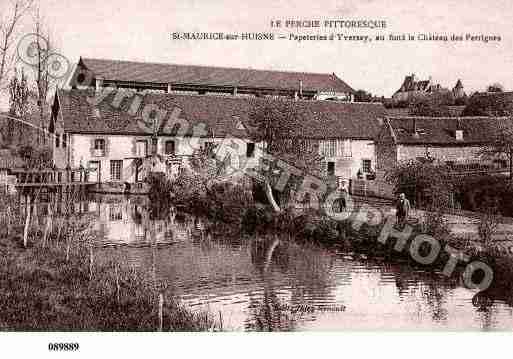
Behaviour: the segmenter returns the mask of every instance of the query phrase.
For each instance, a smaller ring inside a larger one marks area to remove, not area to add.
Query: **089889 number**
[[[79,350],[79,344],[77,343],[49,343],[48,346],[48,350],[51,351],[75,351]]]

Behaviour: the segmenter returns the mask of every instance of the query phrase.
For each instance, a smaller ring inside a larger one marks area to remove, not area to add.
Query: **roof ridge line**
[[[86,57],[80,56],[80,59],[85,60],[107,61],[116,62],[120,62],[140,64],[157,65],[180,66],[185,66],[207,68],[223,69],[236,70],[246,70],[264,72],[278,72],[296,74],[303,74],[331,76],[335,73],[319,72],[307,72],[303,71],[283,70],[259,69],[239,67],[232,67],[216,66],[208,65],[186,64],[171,63],[159,62],[155,62],[151,61],[149,62],[129,60],[107,59],[103,58],[96,58]],[[344,80],[338,79],[342,81]]]
[[[235,96],[231,95],[226,96],[218,95],[212,95],[181,93],[148,93],[138,92],[131,89],[123,88],[119,88],[115,91],[121,91],[132,92],[135,94],[164,97],[168,96],[195,97],[206,98],[226,99],[239,101],[246,100],[263,100],[268,99],[286,101],[305,103],[323,103],[331,105],[348,105],[371,106],[383,106],[382,102],[350,102],[334,101],[315,99],[296,99],[280,98],[276,99],[272,98],[258,97]],[[86,94],[95,94],[95,89],[64,89],[62,88],[58,91],[65,91],[69,92],[74,91]]]

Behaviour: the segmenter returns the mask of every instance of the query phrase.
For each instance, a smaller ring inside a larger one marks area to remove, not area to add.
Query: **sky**
[[[452,87],[460,77],[467,92],[482,90],[489,84],[496,82],[502,83],[506,89],[513,89],[513,31],[510,21],[513,17],[513,8],[508,0],[433,0],[427,1],[387,0],[329,1],[277,0],[242,1],[238,0],[140,0],[136,1],[100,0],[41,0],[41,10],[59,47],[60,53],[73,63],[77,62],[80,56],[126,60],[296,71],[335,73],[355,89],[364,89],[376,95],[390,96],[400,87],[405,75],[415,73],[420,79],[429,77],[447,87]],[[368,43],[337,41],[309,41],[301,42],[285,40],[265,41],[180,41],[171,39],[171,32],[196,32],[252,32],[299,33],[303,34],[332,33],[383,35],[407,33],[468,34],[501,35],[501,41],[485,43],[480,41],[447,42],[431,41],[389,41]],[[272,29],[269,22],[274,19],[293,19],[314,20],[339,19],[386,20],[387,28],[383,30],[353,29],[332,30],[324,28],[312,29]]]

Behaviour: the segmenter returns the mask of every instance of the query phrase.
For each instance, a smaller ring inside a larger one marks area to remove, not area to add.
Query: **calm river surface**
[[[149,221],[143,199],[110,196],[97,198],[78,205],[78,211],[92,215],[104,246],[99,252],[102,259],[112,258],[144,270],[153,270],[159,280],[164,281],[183,303],[193,309],[207,309],[217,317],[221,314],[224,328],[230,330],[488,330],[513,329],[513,308],[500,298],[484,298],[461,286],[458,278],[447,279],[440,274],[414,270],[405,264],[385,262],[352,253],[342,253],[287,241],[277,236],[263,238],[249,237],[233,239],[205,234],[194,220],[179,213],[174,218],[163,221]]]

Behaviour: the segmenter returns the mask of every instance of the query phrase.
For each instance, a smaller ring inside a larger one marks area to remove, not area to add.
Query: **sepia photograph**
[[[258,1],[212,0],[112,1],[0,0],[0,344],[9,358],[30,349],[39,356],[121,353],[128,357],[162,353],[169,344],[190,356],[246,356],[249,347],[278,348],[290,356],[341,355],[334,342],[356,346],[347,353],[360,356],[362,348],[376,351],[373,355],[408,356],[441,340],[449,345],[447,334],[460,336],[471,356],[486,347],[499,348],[512,340],[513,322],[513,9],[507,0],[396,0]],[[401,341],[400,337],[414,335],[401,350],[382,335]],[[485,332],[493,332],[497,343],[477,346]],[[253,350],[258,359],[265,353]]]

